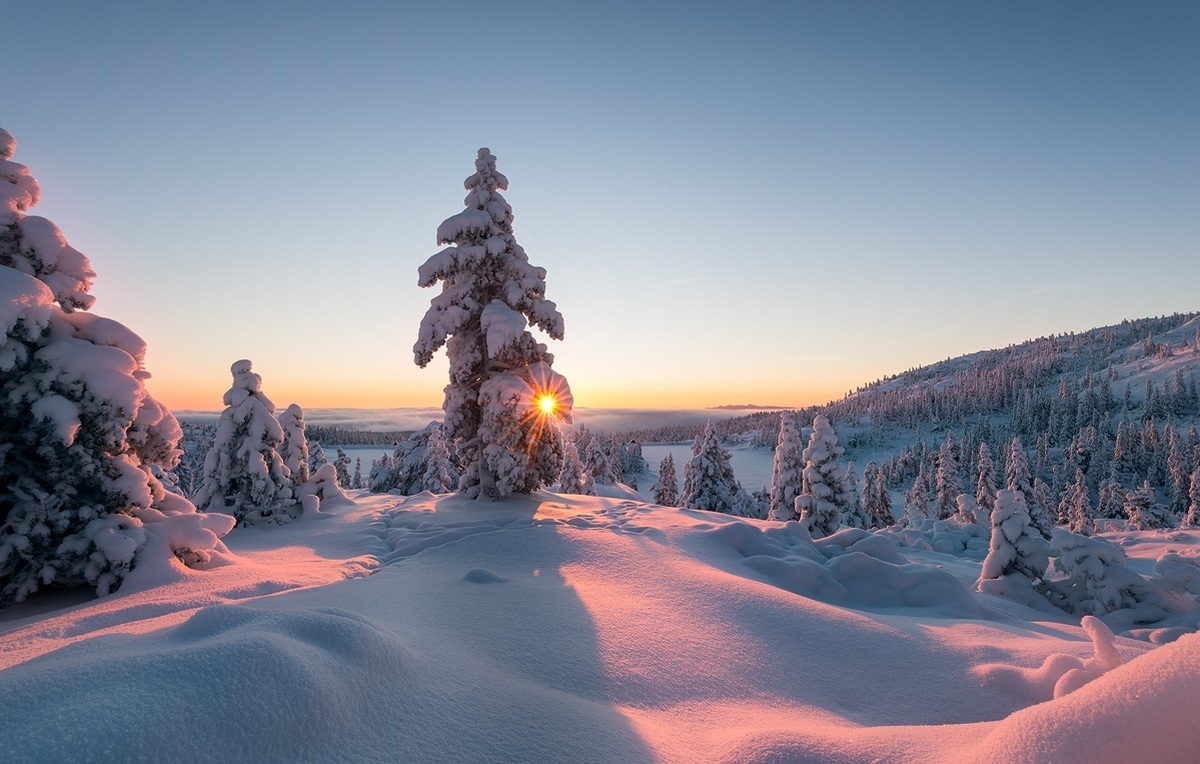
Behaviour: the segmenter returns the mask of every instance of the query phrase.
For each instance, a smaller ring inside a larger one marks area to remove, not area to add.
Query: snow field
[[[200,750],[229,760],[458,761],[1033,761],[1184,760],[1200,743],[1189,713],[1200,686],[1200,638],[1189,634],[1161,647],[1117,637],[1098,659],[1092,637],[1067,617],[970,591],[983,551],[961,557],[915,546],[916,537],[845,530],[814,542],[798,523],[757,522],[707,512],[661,508],[624,498],[569,496],[542,492],[494,503],[457,496],[357,496],[355,505],[322,502],[321,511],[281,527],[236,529],[226,539],[231,553],[211,570],[134,571],[119,592],[105,598],[19,604],[0,615],[0,693],[14,701],[0,720],[0,733],[13,760],[193,760]],[[1094,679],[1055,699],[1055,687],[1072,671],[1091,671]],[[1198,544],[1188,535],[1172,548]]]

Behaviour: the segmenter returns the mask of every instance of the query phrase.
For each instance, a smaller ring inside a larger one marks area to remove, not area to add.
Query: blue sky
[[[7,94],[1,124],[19,139],[17,156],[44,184],[39,212],[55,221],[98,271],[96,312],[122,320],[148,340],[152,390],[171,406],[219,408],[232,360],[251,357],[275,403],[314,406],[419,406],[440,404],[445,364],[414,368],[410,349],[431,291],[415,287],[417,265],[436,250],[436,224],[459,209],[476,147],[489,146],[510,180],[517,235],[533,262],[548,269],[548,291],[567,319],[567,338],[556,346],[556,369],[570,378],[579,405],[647,407],[819,403],[878,376],[966,352],[1147,315],[1200,309],[1200,5],[1193,3],[632,3],[562,4],[70,3],[40,2],[5,8]]]

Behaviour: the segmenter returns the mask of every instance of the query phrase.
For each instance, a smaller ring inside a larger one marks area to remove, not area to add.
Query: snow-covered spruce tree
[[[351,462],[342,445],[336,446],[336,456],[333,462],[338,483],[341,488],[349,488],[351,480],[350,467]]]
[[[1039,492],[1035,490],[1035,482],[1031,476],[1028,458],[1019,436],[1014,436],[1010,443],[1006,465],[1006,485],[1008,490],[1021,493],[1032,522],[1046,540],[1050,539],[1054,525],[1046,508],[1039,503]]]
[[[936,517],[943,520],[948,518],[957,511],[957,498],[963,491],[963,485],[959,474],[958,449],[949,435],[939,449],[937,457],[936,486]]]
[[[457,487],[459,476],[453,464],[442,426],[437,425],[430,428],[429,434],[424,453],[424,469],[421,480],[421,490],[437,494],[453,492]]]
[[[799,495],[802,487],[804,462],[802,456],[801,428],[795,412],[781,412],[780,417],[779,432],[774,458],[770,492],[770,519],[787,520],[793,519],[795,498]]]
[[[507,180],[496,168],[496,157],[481,147],[475,161],[476,172],[465,180],[465,210],[446,219],[437,229],[438,243],[450,245],[428,259],[419,270],[418,286],[430,287],[442,281],[442,292],[430,302],[413,349],[415,364],[424,368],[442,346],[446,346],[450,369],[444,404],[446,433],[457,445],[464,469],[459,488],[469,495],[501,498],[514,493],[526,493],[559,479],[563,449],[558,420],[570,422],[572,401],[567,380],[552,370],[553,355],[528,332],[527,325],[536,326],[556,340],[563,338],[563,319],[555,304],[545,297],[545,269],[533,266],[513,235],[513,211],[499,191],[507,188]]]
[[[651,495],[654,502],[662,506],[676,506],[678,501],[678,481],[673,457],[669,452],[660,462],[657,481],[651,486]]]
[[[0,321],[6,332],[0,344],[0,607],[22,600],[42,586],[92,585],[101,596],[115,589],[134,566],[152,558],[174,556],[188,566],[203,567],[233,524],[231,517],[197,514],[189,500],[166,490],[159,477],[174,467],[182,452],[176,447],[183,433],[176,419],[145,390],[144,341],[122,324],[87,312],[94,302],[89,292],[94,275],[87,257],[68,245],[58,227],[46,219],[25,213],[39,201],[40,187],[27,168],[11,160],[16,141],[0,128]]]
[[[795,503],[800,521],[806,525],[813,536],[818,538],[830,535],[841,525],[843,512],[851,505],[851,499],[845,480],[845,466],[839,459],[844,449],[839,445],[835,430],[825,416],[817,415],[813,421],[813,430],[808,443],[802,454],[804,464],[802,490]]]
[[[845,474],[845,485],[850,497],[850,502],[843,512],[843,524],[849,527],[867,529],[871,527],[863,506],[863,500],[861,495],[854,462],[850,462],[847,466]]]
[[[919,467],[911,489],[904,496],[905,520],[917,520],[929,518],[929,484],[923,461]]]
[[[679,507],[728,513],[732,511],[735,498],[740,489],[731,466],[731,454],[721,445],[720,438],[710,421],[702,433],[692,445],[693,455],[683,469],[683,486],[679,496]]]
[[[996,484],[995,469],[990,450],[986,442],[982,442],[979,449],[975,498],[979,508],[989,515],[995,506]]]
[[[356,457],[354,470],[351,480],[350,487],[354,489],[364,489],[364,484],[362,472],[362,462],[361,457]]]
[[[283,508],[294,503],[293,483],[278,450],[283,441],[283,429],[274,416],[275,406],[261,391],[261,376],[252,371],[252,362],[242,359],[231,365],[233,384],[223,397],[225,408],[219,417],[214,443],[205,460],[204,483],[196,503],[202,509],[230,514],[239,522],[267,519],[283,524],[292,518]]]
[[[1048,562],[1046,541],[1030,519],[1024,496],[1021,492],[1007,489],[998,491],[996,506],[991,515],[992,528],[989,552],[983,563],[977,587],[981,592],[989,590],[986,582],[1014,574],[1020,574],[1034,584],[1044,578]]]
[[[580,458],[576,445],[571,439],[567,438],[564,442],[564,453],[563,466],[559,481],[559,489],[561,493],[581,495],[596,495],[595,484]]]
[[[863,510],[867,520],[867,528],[872,529],[888,527],[894,524],[895,520],[892,514],[892,503],[890,495],[887,489],[885,476],[876,463],[872,461],[867,464],[863,473]]]
[[[1190,479],[1189,502],[1188,510],[1183,519],[1182,527],[1187,528],[1200,528],[1200,465],[1192,473]],[[1198,329],[1198,336],[1200,336],[1200,329]]]
[[[605,439],[594,435],[586,439],[586,446],[582,456],[586,470],[596,483],[611,485],[616,482],[614,463],[606,449]]]
[[[1154,491],[1149,481],[1145,481],[1141,487],[1126,494],[1124,509],[1131,527],[1138,530],[1145,530],[1167,528],[1173,525],[1173,519],[1166,507],[1158,503]]]
[[[1062,511],[1065,515],[1064,520],[1071,533],[1090,537],[1095,531],[1094,511],[1090,502],[1086,480],[1083,470],[1077,467],[1074,481],[1064,493],[1064,506]]]
[[[307,441],[308,445],[308,472],[310,476],[314,474],[324,465],[329,463],[320,441]]]
[[[279,450],[279,454],[288,470],[293,484],[301,484],[307,481],[310,475],[309,461],[310,457],[308,442],[305,435],[305,424],[301,407],[293,403],[278,417],[283,433],[283,440]]]

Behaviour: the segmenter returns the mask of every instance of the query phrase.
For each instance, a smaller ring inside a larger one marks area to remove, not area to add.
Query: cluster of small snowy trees
[[[507,188],[507,178],[496,169],[496,158],[487,148],[480,148],[475,161],[475,172],[465,180],[465,209],[442,222],[437,231],[438,244],[450,245],[429,258],[419,269],[418,286],[429,287],[441,282],[442,288],[423,317],[413,351],[416,364],[424,368],[444,345],[451,365],[444,403],[446,436],[456,444],[463,466],[458,488],[472,496],[500,498],[516,493],[526,493],[559,479],[564,451],[558,421],[571,421],[572,396],[566,379],[552,370],[553,356],[526,328],[535,325],[554,339],[563,339],[564,321],[555,304],[545,297],[545,269],[533,266],[513,235],[513,211],[499,191]]]
[[[41,188],[25,166],[12,161],[16,141],[0,128],[0,321],[6,330],[0,354],[0,606],[24,599],[40,587],[89,584],[101,595],[115,589],[130,570],[149,556],[174,557],[187,566],[203,567],[222,546],[219,540],[233,526],[228,518],[197,513],[193,505],[161,479],[179,461],[181,430],[174,416],[148,393],[143,383],[149,375],[143,366],[146,344],[124,325],[89,312],[95,299],[89,294],[95,275],[87,258],[69,245],[54,222],[26,213],[39,202]]]
[[[203,484],[195,502],[202,509],[230,514],[240,523],[268,522],[287,523],[303,509],[315,510],[321,500],[346,497],[339,486],[337,466],[325,463],[312,470],[312,452],[306,439],[302,408],[292,403],[276,420],[274,403],[263,393],[261,376],[252,371],[252,362],[242,359],[230,366],[234,382],[222,399],[226,407],[220,414],[213,441],[205,459]],[[344,484],[351,482],[347,473]]]

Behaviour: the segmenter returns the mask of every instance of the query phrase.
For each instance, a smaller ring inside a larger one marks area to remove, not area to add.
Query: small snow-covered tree
[[[559,481],[559,491],[566,494],[589,495],[596,495],[595,484],[580,458],[576,445],[571,439],[565,439],[563,466]]]
[[[308,463],[308,472],[310,476],[316,472],[322,466],[329,463],[323,447],[319,441],[308,441],[308,450],[309,454]]]
[[[989,520],[990,515],[980,508],[974,497],[966,493],[961,493],[957,498],[957,508],[955,513],[950,519],[959,524],[984,524]]]
[[[676,506],[678,499],[678,481],[673,457],[669,452],[660,462],[657,481],[651,486],[651,495],[654,502],[662,506]]]
[[[1141,487],[1126,494],[1124,508],[1131,527],[1140,530],[1167,528],[1173,525],[1171,516],[1167,508],[1157,502],[1154,490],[1147,480]]]
[[[1047,510],[1038,500],[1043,497],[1035,489],[1035,482],[1030,473],[1028,458],[1019,436],[1014,436],[1010,442],[1006,467],[1006,484],[1008,490],[1021,493],[1031,520],[1045,539],[1049,540],[1054,525],[1050,518]]]
[[[1098,502],[1096,513],[1099,518],[1116,519],[1124,517],[1125,490],[1114,477],[1108,477],[1100,485]]]
[[[59,228],[47,219],[26,214],[39,200],[41,189],[26,167],[11,160],[16,140],[0,128],[0,323],[6,331],[0,343],[0,607],[23,600],[42,586],[91,585],[101,596],[117,588],[129,571],[149,555],[172,555],[189,567],[203,567],[222,546],[219,540],[234,524],[227,516],[198,514],[187,498],[166,489],[162,480],[180,459],[181,428],[175,417],[146,391],[145,343],[124,325],[88,312],[95,300],[89,293],[95,275],[87,258],[68,244]]]
[[[300,484],[306,482],[310,475],[309,462],[310,456],[308,442],[305,435],[305,424],[301,407],[293,403],[278,417],[283,434],[283,440],[279,450],[279,454],[288,470],[293,484]]]
[[[845,474],[845,485],[851,501],[843,513],[843,524],[849,527],[867,529],[872,527],[863,507],[863,500],[859,487],[854,463],[850,462],[847,466]]]
[[[734,500],[740,488],[731,466],[731,455],[721,444],[719,436],[710,422],[692,446],[693,456],[684,467],[682,491],[679,496],[679,507],[730,513],[733,508]]]
[[[1182,524],[1184,528],[1200,528],[1200,465],[1192,473],[1190,478],[1189,501],[1189,507]],[[1198,335],[1200,335],[1200,329],[1198,329]]]
[[[351,476],[349,468],[351,463],[349,457],[342,446],[338,445],[336,448],[336,456],[333,462],[338,483],[340,487],[346,488],[350,486]]]
[[[354,489],[362,489],[364,486],[362,471],[362,462],[361,457],[356,457],[354,470],[351,480],[350,487]]]
[[[986,442],[982,442],[979,448],[975,499],[979,507],[989,515],[995,505],[996,484],[995,469],[990,450]]]
[[[923,461],[922,462],[912,485],[909,491],[904,494],[905,520],[917,520],[929,517],[929,485],[928,478]]]
[[[290,476],[277,449],[283,443],[283,430],[274,416],[275,406],[261,391],[261,376],[252,371],[251,361],[242,359],[232,365],[233,384],[222,399],[226,407],[219,416],[214,443],[206,458],[204,484],[197,500],[199,508],[233,514],[237,521],[270,518],[278,522],[286,522],[291,517],[281,509],[283,505],[295,503]]]
[[[770,518],[778,520],[793,519],[795,498],[800,494],[802,488],[804,463],[802,457],[801,427],[794,412],[781,412],[780,418],[778,438],[774,456],[770,492]]]
[[[1090,503],[1086,479],[1082,469],[1077,468],[1074,481],[1064,493],[1064,507],[1060,510],[1071,533],[1086,536],[1092,535],[1095,531],[1094,511]]]
[[[428,259],[419,270],[418,286],[430,287],[441,281],[442,290],[425,313],[413,351],[416,364],[424,368],[444,345],[451,365],[443,405],[447,435],[456,443],[464,468],[459,488],[472,496],[504,497],[512,493],[526,493],[559,478],[563,449],[557,421],[570,421],[572,400],[566,378],[552,371],[553,355],[527,331],[531,324],[557,340],[563,338],[563,319],[555,304],[546,298],[545,269],[533,266],[513,235],[513,213],[500,191],[508,186],[507,178],[496,169],[496,157],[486,148],[479,149],[475,163],[476,172],[466,179],[465,209],[442,222],[437,231],[438,243],[450,245]]]
[[[958,449],[949,435],[938,451],[937,460],[936,483],[936,514],[938,519],[946,519],[955,513],[957,506],[957,498],[963,491],[962,481],[959,474]]]
[[[612,485],[617,481],[614,463],[606,448],[605,439],[595,436],[586,439],[586,449],[582,456],[584,461],[586,470],[596,483]]]
[[[888,527],[896,523],[892,511],[892,500],[886,485],[886,478],[882,470],[873,462],[869,462],[864,470],[863,477],[863,509],[868,523],[866,527],[874,529]]]
[[[459,477],[457,470],[453,466],[443,427],[436,424],[429,429],[423,460],[424,468],[421,479],[421,490],[437,494],[451,492],[456,489]]]
[[[813,421],[813,430],[808,443],[802,454],[804,463],[802,492],[796,499],[796,508],[801,522],[805,523],[814,537],[823,537],[833,534],[841,524],[843,512],[851,505],[851,497],[846,485],[845,474],[846,467],[839,459],[844,450],[838,443],[836,432],[825,415],[817,415]]]
[[[1023,494],[1019,491],[1007,490],[997,491],[997,504],[991,515],[992,530],[988,554],[983,563],[978,584],[981,591],[986,589],[983,582],[1018,573],[1033,582],[1042,581],[1048,565],[1047,545],[1039,530],[1032,524]]]

